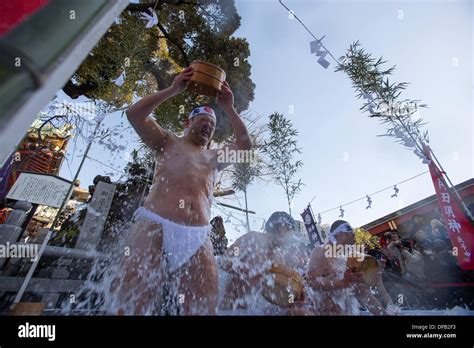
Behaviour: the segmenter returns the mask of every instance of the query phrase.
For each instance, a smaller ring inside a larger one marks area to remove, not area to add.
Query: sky
[[[264,120],[276,110],[288,117],[299,132],[298,145],[303,151],[298,158],[305,164],[297,175],[305,185],[293,203],[293,216],[297,218],[311,199],[314,213],[322,212],[393,185],[428,170],[418,157],[391,138],[376,136],[385,133],[386,128],[359,110],[363,102],[357,99],[349,79],[342,72],[334,72],[335,62],[325,70],[310,51],[311,35],[275,0],[236,0],[236,6],[241,19],[241,26],[233,35],[248,39],[250,49],[251,77],[256,86],[254,99],[248,111]],[[318,38],[326,34],[323,42],[335,57],[341,57],[352,42],[359,40],[363,47],[375,57],[383,56],[388,66],[397,65],[392,80],[411,83],[402,96],[421,100],[429,106],[420,112],[430,136],[430,146],[455,184],[472,178],[474,170],[473,155],[474,150],[473,135],[473,7],[470,1],[330,1],[284,0],[285,4],[297,15]],[[372,209],[366,209],[367,202],[363,200],[343,207],[346,219],[354,226],[360,226],[413,203],[435,193],[431,177],[427,173],[399,186],[398,198],[390,198],[394,191],[390,190],[372,196]],[[125,148],[112,153],[99,144],[92,144],[90,156],[110,167],[88,159],[79,177],[84,188],[90,185],[95,175],[109,173],[117,181],[129,152],[139,144],[125,117],[118,113],[107,115],[103,126],[117,130],[123,136],[118,140]],[[257,180],[248,190],[249,209],[256,212],[250,218],[251,230],[260,231],[265,220],[272,212],[288,210],[283,189],[271,182]],[[239,212],[214,205],[213,215],[223,215],[230,243],[245,232],[244,216]],[[59,175],[71,178],[79,163],[85,143],[79,139],[74,156],[71,151]],[[235,196],[219,198],[215,201],[244,207],[243,195],[238,192]],[[323,224],[337,220],[340,213],[337,209],[321,215]],[[67,99],[60,91],[59,100]]]

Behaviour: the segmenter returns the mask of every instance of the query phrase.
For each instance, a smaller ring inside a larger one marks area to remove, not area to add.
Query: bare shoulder
[[[317,266],[317,267],[321,267],[322,264],[326,264],[327,260],[325,254],[325,246],[323,245],[317,245],[313,250],[310,257],[309,267],[310,269]]]
[[[161,155],[172,146],[180,141],[179,138],[174,133],[170,132],[167,131],[167,136],[165,140],[161,143],[161,148],[155,150],[157,156],[159,156]]]
[[[260,232],[250,231],[237,239],[234,244],[240,245],[253,244],[253,243],[262,241],[263,239],[264,234]]]

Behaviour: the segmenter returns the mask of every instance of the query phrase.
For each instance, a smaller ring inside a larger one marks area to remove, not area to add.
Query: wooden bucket
[[[193,69],[193,74],[188,84],[187,88],[188,90],[199,94],[208,96],[213,97],[217,97],[222,89],[222,85],[226,78],[226,74],[224,70],[217,66],[213,64],[201,61],[193,61],[190,65]]]
[[[294,270],[284,265],[276,264],[266,271],[275,279],[272,287],[265,283],[262,294],[265,299],[269,302],[284,308],[291,306],[293,301],[296,301],[302,300],[303,296],[304,282],[300,274]]]
[[[12,306],[9,311],[9,314],[15,316],[39,316],[43,314],[43,311],[46,306],[46,304],[41,302],[20,302],[13,305]]]
[[[355,272],[362,272],[363,274],[364,282],[369,285],[375,285],[376,281],[375,275],[379,271],[379,267],[378,263],[375,258],[369,255],[364,254],[360,256],[355,257],[351,257],[347,259],[347,267],[350,271]],[[363,256],[363,260],[359,259]]]

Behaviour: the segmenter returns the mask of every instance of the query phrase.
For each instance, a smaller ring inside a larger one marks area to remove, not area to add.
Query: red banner
[[[469,221],[463,210],[443,182],[442,177],[443,173],[436,165],[432,159],[428,145],[423,145],[425,156],[430,160],[429,167],[436,193],[439,206],[451,241],[453,246],[453,253],[457,258],[460,268],[464,270],[474,270],[474,258],[472,254],[474,241],[474,227]]]
[[[22,0],[10,1],[0,1],[0,37],[2,36],[25,20],[29,16],[43,7],[50,1],[48,0]]]

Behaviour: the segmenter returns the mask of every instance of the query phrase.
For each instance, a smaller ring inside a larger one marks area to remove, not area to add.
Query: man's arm
[[[328,274],[329,265],[325,253],[325,249],[322,247],[316,247],[313,251],[310,258],[306,279],[307,279],[307,283],[313,290],[320,291],[327,291],[347,288],[353,285],[363,283],[363,274],[360,272],[353,272],[349,270],[345,270],[342,279],[335,279],[338,274]]]
[[[248,266],[256,262],[255,257],[257,257],[257,245],[259,242],[260,237],[258,232],[248,232],[236,240],[225,252],[221,259],[221,266],[223,270],[229,273],[234,272],[240,273],[248,271]]]
[[[230,145],[226,146],[229,150],[249,150],[253,148],[253,144],[245,124],[234,108],[234,99],[233,94],[226,80],[223,85],[221,94],[218,98],[218,102],[224,110],[230,121],[234,130],[235,137],[235,141]],[[230,164],[231,163],[218,163],[218,169],[221,169]],[[220,151],[224,150],[225,152],[225,147]]]
[[[164,129],[154,120],[148,116],[152,113],[154,109],[169,98],[181,92],[186,88],[186,84],[192,75],[192,69],[188,67],[174,79],[172,85],[158,92],[146,96],[139,101],[128,108],[126,114],[129,121],[137,133],[146,145],[154,150],[158,150],[162,148],[168,136],[168,132]]]
[[[327,291],[346,288],[350,286],[349,280],[347,275],[342,279],[330,279],[335,277],[337,275],[327,275],[328,262],[326,258],[324,253],[324,249],[319,247],[314,249],[310,258],[307,275],[306,277],[308,285],[314,290],[319,291]]]
[[[247,129],[243,121],[236,111],[233,106],[228,107],[230,108],[224,109],[234,129],[235,139],[234,143],[230,146],[237,150],[250,150],[253,146],[253,144]]]

